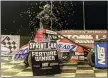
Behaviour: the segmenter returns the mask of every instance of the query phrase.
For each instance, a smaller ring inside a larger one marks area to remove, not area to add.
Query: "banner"
[[[82,30],[62,30],[57,32],[59,33],[70,39],[79,44],[87,46],[91,48],[94,48],[94,40],[96,40],[102,38],[107,38],[107,32],[108,34],[107,30],[84,30],[86,31]]]
[[[49,42],[51,43],[48,42],[38,43],[34,41],[30,41],[29,44],[29,52],[31,53],[32,67],[33,71],[32,69],[33,73],[33,76],[37,76],[41,75],[52,74],[60,73],[60,67],[58,57],[58,53],[56,49],[56,43],[53,43]]]
[[[20,36],[18,35],[1,35],[1,55],[4,56],[10,56],[14,55],[17,50],[19,49],[20,45]]]
[[[49,75],[53,74],[57,74],[61,72],[59,61],[58,57],[58,53],[56,49],[57,41],[58,40],[54,40],[52,35],[54,34],[46,34],[46,32],[43,38],[43,34],[42,36],[41,32],[38,31],[37,33],[41,33],[37,35],[36,40],[33,40],[29,42],[29,51],[31,55],[32,68],[33,76]],[[41,41],[39,40],[42,39]]]
[[[108,60],[108,57],[107,59],[108,55],[108,46],[107,42],[95,42],[95,46],[96,50],[95,55],[96,62],[95,63],[96,67],[102,68],[106,68],[107,67],[108,69],[108,62],[107,64]]]

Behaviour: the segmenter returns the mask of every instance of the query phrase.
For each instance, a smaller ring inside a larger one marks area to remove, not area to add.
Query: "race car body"
[[[26,45],[22,46],[16,53],[13,57],[13,60],[17,61],[18,59],[18,61],[21,60],[19,61],[24,60],[28,57],[29,52],[28,50],[29,48],[27,47],[29,47],[27,43]]]
[[[63,36],[62,35],[57,33],[57,32],[45,29],[41,30],[43,29],[41,29],[37,31],[35,35],[33,40],[37,42],[43,42],[43,41],[47,42],[53,37],[53,39],[56,37],[58,37],[56,48],[58,51],[59,52],[78,52],[76,54],[80,53],[79,54],[81,53],[88,52],[88,49],[83,46],[80,45],[71,40],[70,40],[67,38]],[[13,57],[14,60],[24,60],[28,57],[29,51],[28,47],[29,49],[29,45],[27,44],[23,46],[16,52],[16,53]],[[48,34],[52,35],[47,37],[49,38],[45,38],[45,34],[50,35]],[[52,36],[53,34],[54,36]],[[62,36],[62,38],[60,37]]]

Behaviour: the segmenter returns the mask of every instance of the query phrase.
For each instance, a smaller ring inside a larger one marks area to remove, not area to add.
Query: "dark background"
[[[32,29],[30,29],[29,25],[29,21],[33,19],[34,16],[42,10],[42,9],[39,8],[39,6],[42,6],[46,4],[51,2],[46,1],[48,2],[43,1],[39,2],[33,1],[2,1],[1,4],[1,26],[2,30],[1,32],[2,34],[15,35],[21,35],[26,36],[31,35]],[[56,2],[52,2],[53,4],[53,11],[56,16],[59,20],[58,23],[53,27],[59,29],[57,30],[69,29],[78,30],[82,30],[84,29],[83,20],[83,2],[81,1],[64,1],[62,2],[58,1],[54,1]],[[86,1],[84,2],[85,14],[85,29],[89,30],[94,29],[107,29],[107,2],[105,1]]]

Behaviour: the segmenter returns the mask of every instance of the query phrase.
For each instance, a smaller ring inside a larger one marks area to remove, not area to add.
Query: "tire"
[[[89,66],[90,65],[91,66],[95,66],[95,53],[91,52],[89,52],[87,56]]]
[[[32,66],[31,57],[31,53],[29,53],[28,59],[28,63],[32,70]]]

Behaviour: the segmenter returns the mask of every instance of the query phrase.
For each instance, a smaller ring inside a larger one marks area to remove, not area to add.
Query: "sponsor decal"
[[[72,62],[74,63],[78,62],[78,56],[72,56],[71,59]]]
[[[22,47],[14,56],[13,59],[16,60],[23,60],[27,58],[29,50],[28,52],[28,43],[27,45]]]
[[[105,65],[105,48],[98,45],[97,46],[98,58],[98,63],[104,65]]]
[[[33,51],[32,53],[32,57],[35,57],[35,61],[54,61],[55,59],[56,54],[57,56],[57,51],[45,51],[47,52],[43,51],[37,51],[39,52]]]
[[[56,43],[54,42],[49,42],[51,43],[45,42],[38,43],[33,41],[34,42],[30,42],[29,45],[29,46],[30,51],[31,49],[36,50],[43,49],[41,50],[48,49],[54,49],[55,48],[56,50]]]
[[[18,53],[16,55],[15,53],[14,60],[22,60],[26,59],[28,55],[27,50],[28,52],[28,48],[23,50],[18,51]]]
[[[86,31],[80,30],[62,30],[57,32],[68,38],[75,42],[80,44],[84,44],[93,48],[95,46],[92,45],[88,45],[90,44],[94,44],[94,40],[96,40],[102,38],[107,38],[107,30],[84,30]]]
[[[50,34],[54,34],[52,35],[57,34],[56,32],[49,30],[48,30],[46,29],[45,33]]]
[[[68,43],[58,43],[57,46],[57,50],[59,50],[63,52],[66,52],[75,51],[77,47],[76,45]]]
[[[106,34],[107,32],[107,30],[84,30],[86,31],[80,30],[62,30],[57,32],[65,34],[71,34],[69,33],[74,34]]]
[[[69,38],[70,39],[93,39],[93,36],[91,35],[63,35]]]
[[[47,37],[52,40],[58,40],[58,36],[56,35],[51,35],[47,34]]]
[[[56,49],[59,51],[63,52],[67,52],[76,51],[77,47],[76,45],[69,42],[65,42],[65,41],[58,40],[57,43]]]
[[[75,40],[76,43],[80,43],[85,44],[83,43],[88,44],[93,44],[94,42],[94,40]]]

